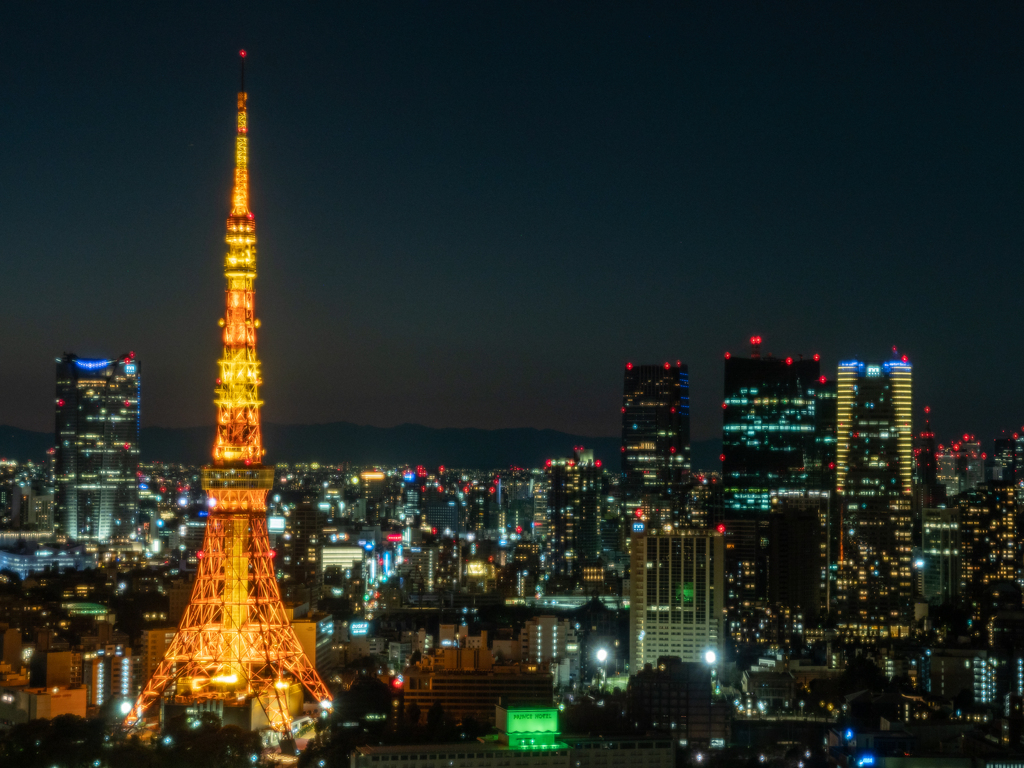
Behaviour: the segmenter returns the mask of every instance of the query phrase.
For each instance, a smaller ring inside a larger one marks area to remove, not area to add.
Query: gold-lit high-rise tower
[[[837,500],[840,534],[839,571],[837,593],[841,617],[839,629],[852,636],[880,638],[904,636],[913,617],[911,565],[913,487],[912,366],[906,355],[898,355],[894,349],[891,361],[875,363],[848,361],[839,364],[837,383]]]
[[[266,725],[282,733],[288,732],[293,716],[302,710],[303,688],[326,710],[331,706],[331,695],[303,652],[282,605],[267,528],[265,499],[273,484],[274,468],[263,466],[258,389],[261,382],[255,331],[260,325],[254,314],[254,282],[256,277],[255,222],[248,204],[248,123],[242,50],[243,77],[237,103],[236,163],[231,212],[227,220],[226,311],[220,323],[223,328],[223,350],[216,387],[217,425],[212,464],[202,469],[202,483],[210,504],[205,535],[192,595],[171,645],[124,722],[127,728],[137,725],[156,703],[217,711],[226,723]]]

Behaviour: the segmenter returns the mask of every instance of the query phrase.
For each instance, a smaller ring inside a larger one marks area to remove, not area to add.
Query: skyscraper
[[[722,517],[727,527],[726,558],[727,604],[731,609],[767,597],[766,549],[769,518],[773,495],[816,488],[822,477],[829,477],[831,419],[818,427],[819,388],[827,384],[820,374],[820,356],[779,358],[761,353],[762,337],[752,336],[749,359],[726,353],[724,363],[722,467],[723,501]]]
[[[1000,582],[1019,582],[1023,565],[1018,534],[1018,489],[1014,484],[1000,483],[982,483],[958,495],[955,500],[959,513],[962,560],[962,595],[977,604],[984,589]]]
[[[249,210],[247,97],[243,79],[237,102],[236,162],[232,209],[228,218],[224,269],[227,285],[222,354],[216,392],[217,422],[212,465],[202,468],[202,486],[208,495],[209,512],[192,595],[170,646],[125,721],[126,728],[137,725],[149,709],[169,692],[160,709],[165,717],[200,704],[206,711],[216,711],[222,720],[251,730],[267,726],[290,740],[292,719],[303,710],[303,687],[325,711],[333,704],[330,693],[307,658],[284,609],[276,577],[266,515],[266,497],[274,482],[274,468],[264,465],[258,388],[262,383],[256,348],[257,321],[254,314],[256,263],[254,214]]]
[[[725,637],[723,606],[724,578],[724,536],[714,529],[678,530],[668,533],[644,529],[643,523],[637,523],[631,540],[630,670],[637,673],[648,663],[656,665],[660,656],[673,656],[685,661],[714,661],[722,658]]]
[[[322,550],[324,543],[324,529],[327,523],[327,511],[321,508],[321,504],[312,500],[302,500],[285,512],[285,531],[278,546],[280,556],[277,560],[277,566],[289,580],[289,587],[299,585],[309,589],[314,603],[320,598],[323,584],[323,571]]]
[[[583,565],[597,560],[601,555],[600,516],[602,490],[601,461],[594,459],[593,451],[577,447],[572,458],[548,460],[547,465],[548,485],[547,512],[549,521],[548,536],[548,567],[554,575],[566,577],[579,577]]]
[[[906,356],[894,356],[892,360],[882,363],[842,362],[838,371],[837,462],[837,497],[842,534],[838,588],[843,621],[841,627],[851,634],[871,637],[902,636],[909,628],[912,592],[911,559],[913,532],[911,511],[913,465],[912,400],[912,367]]]
[[[1024,480],[1024,445],[1018,433],[1014,433],[1012,437],[995,439],[993,455],[995,465],[998,469],[999,479],[1003,482],[1017,484]]]
[[[779,494],[773,500],[776,507],[770,519],[769,536],[769,565],[768,596],[770,604],[801,611],[809,621],[828,612],[831,582],[829,549],[830,535],[829,503],[830,495],[815,491],[805,493],[791,492]]]
[[[915,509],[920,510],[938,507],[946,502],[946,488],[939,481],[935,436],[930,426],[930,408],[925,407],[925,427],[916,437],[913,448],[914,460],[913,486]]]
[[[691,468],[690,445],[689,388],[687,366],[678,361],[673,365],[666,361],[663,365],[637,365],[627,363],[624,373],[622,416],[622,498],[629,509],[661,510],[659,514],[677,515],[682,512]]]
[[[70,353],[56,361],[56,447],[55,462],[57,521],[65,535],[72,539],[108,540],[127,536],[134,529],[138,509],[137,472],[139,457],[139,437],[140,365],[132,352],[113,359],[84,359]]]
[[[921,545],[923,562],[922,571],[922,596],[932,605],[955,604],[960,597],[962,556],[960,522],[960,513],[957,509],[925,508],[922,512],[922,534]]]
[[[886,500],[911,496],[913,468],[912,395],[912,367],[906,356],[882,363],[840,362],[838,375],[837,460],[837,491],[845,500],[860,499]]]
[[[772,495],[780,491],[803,490],[816,480],[811,471],[815,456],[827,453],[827,448],[816,449],[816,392],[822,381],[818,354],[811,359],[778,358],[760,353],[761,336],[751,337],[751,357],[743,358],[727,354],[725,360],[725,395],[723,403],[723,429],[722,466],[725,513],[726,518],[765,517],[770,512]]]

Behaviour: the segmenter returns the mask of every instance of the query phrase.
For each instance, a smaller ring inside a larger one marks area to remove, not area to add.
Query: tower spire
[[[221,323],[224,328],[224,353],[220,363],[221,375],[217,382],[218,432],[214,448],[214,461],[217,465],[238,463],[248,466],[261,464],[263,452],[260,429],[258,386],[261,382],[256,347],[256,329],[259,323],[254,317],[254,281],[256,277],[255,219],[249,204],[247,96],[244,90],[244,71],[245,51],[240,51],[242,66],[242,90],[238,92],[235,157],[236,161],[231,214],[227,220],[226,242],[229,247],[225,260],[225,277],[227,282],[226,313]]]
[[[253,218],[248,208],[248,151],[247,98],[244,80],[244,65],[246,53],[243,49],[240,53],[241,68],[240,85],[237,100],[236,157],[235,180],[233,198],[232,217],[247,216]],[[231,228],[231,223],[229,219],[229,233]]]

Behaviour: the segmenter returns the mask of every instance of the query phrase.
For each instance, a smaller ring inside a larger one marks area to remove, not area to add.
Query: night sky
[[[1024,205],[1024,3],[529,3],[195,3],[7,3],[0,19],[0,423],[44,431],[53,427],[54,358],[66,351],[100,357],[134,350],[142,362],[144,425],[210,425],[223,298],[223,238],[230,193],[239,48],[247,49],[252,197],[259,242],[257,297],[266,421],[302,424],[340,420],[383,426],[412,422],[441,427],[547,427],[596,436],[617,432],[624,362],[682,361],[690,365],[694,440],[721,436],[722,353],[745,354],[752,332],[777,356],[820,353],[831,376],[840,358],[885,359],[894,344],[915,363],[915,406],[931,405],[940,437],[969,431],[986,440],[1024,424],[1021,307]]]

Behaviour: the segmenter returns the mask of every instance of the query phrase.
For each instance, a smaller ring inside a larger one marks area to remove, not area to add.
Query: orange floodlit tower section
[[[221,322],[224,346],[216,387],[217,427],[212,464],[202,469],[202,484],[207,493],[209,508],[206,530],[192,596],[171,645],[124,722],[126,728],[138,725],[149,709],[162,700],[165,705],[200,705],[206,709],[249,708],[251,724],[265,723],[278,732],[289,733],[293,713],[301,711],[304,687],[325,710],[331,708],[331,695],[303,652],[285,613],[275,573],[266,520],[266,497],[273,484],[273,467],[263,467],[258,390],[261,382],[256,347],[257,321],[254,316],[254,282],[256,277],[255,220],[248,206],[248,121],[243,67],[242,88],[238,95],[235,174],[231,213],[227,220],[226,310]]]

